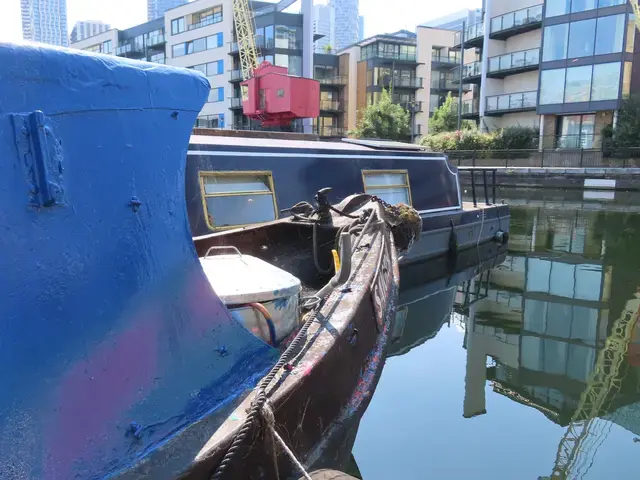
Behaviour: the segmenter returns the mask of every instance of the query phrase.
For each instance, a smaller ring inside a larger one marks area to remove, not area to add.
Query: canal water
[[[536,191],[502,192],[512,208],[510,245],[503,264],[474,276],[455,278],[456,285],[427,281],[425,299],[415,295],[400,313],[406,319],[402,336],[394,343],[373,399],[359,427],[353,453],[352,473],[366,480],[411,479],[640,479],[640,337],[635,327],[635,313],[640,305],[640,198],[630,193]]]

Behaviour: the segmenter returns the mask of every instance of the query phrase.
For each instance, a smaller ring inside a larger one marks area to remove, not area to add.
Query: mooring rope
[[[270,434],[280,445],[291,461],[306,480],[312,480],[312,479],[302,464],[297,458],[292,450],[287,445],[285,441],[280,436],[275,428],[275,416],[268,402],[263,405],[261,412],[267,426]],[[276,472],[278,472],[278,467],[274,451],[274,459]]]

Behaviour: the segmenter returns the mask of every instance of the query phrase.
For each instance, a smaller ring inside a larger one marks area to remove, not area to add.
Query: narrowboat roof
[[[261,147],[269,149],[287,148],[292,149],[337,150],[364,152],[392,151],[396,153],[400,152],[423,153],[433,156],[442,157],[442,153],[428,152],[415,145],[382,140],[361,140],[347,139],[343,141],[319,141],[237,137],[226,136],[192,135],[190,139],[190,145],[208,145],[255,148]]]

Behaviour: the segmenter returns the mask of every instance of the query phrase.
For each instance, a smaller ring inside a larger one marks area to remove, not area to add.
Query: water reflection
[[[403,333],[391,353],[402,356],[389,359],[377,391],[361,425],[354,451],[364,479],[409,478],[524,478],[555,479],[638,478],[634,454],[640,452],[640,340],[637,324],[640,300],[640,215],[618,204],[584,202],[567,209],[566,198],[562,202],[540,199],[513,208],[509,252],[501,265],[467,279],[459,277],[444,288],[432,279],[422,289],[429,294],[408,306]],[[384,453],[369,439],[377,433],[396,440],[385,444],[395,462],[392,468],[378,460]],[[465,463],[451,460],[452,449],[465,452]],[[403,423],[396,416],[413,415],[413,424]],[[420,398],[420,410],[410,411],[415,399]],[[499,462],[486,445],[501,453]],[[417,445],[425,453],[411,455]],[[422,432],[412,424],[424,426]]]

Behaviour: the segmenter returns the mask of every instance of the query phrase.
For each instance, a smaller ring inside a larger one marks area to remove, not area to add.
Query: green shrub
[[[509,127],[504,129],[492,132],[485,133],[481,132],[476,129],[451,132],[446,132],[428,135],[422,139],[421,144],[432,151],[471,150],[492,150],[515,149],[534,149],[538,147],[538,143],[539,133],[538,129],[527,127]]]

